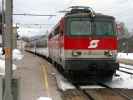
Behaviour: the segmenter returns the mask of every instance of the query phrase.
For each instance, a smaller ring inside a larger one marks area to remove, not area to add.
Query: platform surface
[[[45,59],[41,58],[30,53],[24,52],[24,57],[21,61],[15,62],[14,62],[18,67],[16,71],[14,73],[14,77],[18,78],[19,80],[19,96],[18,100],[43,100],[45,98],[51,98],[51,100],[55,99],[53,100],[61,100],[59,94],[57,90],[55,78],[52,75],[53,72],[52,65],[48,63]],[[44,69],[43,71],[44,68],[47,73],[44,73]],[[48,83],[48,86],[45,85]],[[45,68],[46,66],[47,68],[47,69]],[[46,81],[48,82],[45,82]]]

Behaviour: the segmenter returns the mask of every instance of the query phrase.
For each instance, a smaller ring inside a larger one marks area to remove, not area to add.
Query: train
[[[66,13],[59,21],[50,32],[48,36],[48,46],[49,58],[53,60],[53,64],[57,65],[58,63],[58,69],[62,69],[63,72],[68,76],[75,75],[77,76],[77,80],[79,80],[79,77],[82,75],[95,81],[97,80],[108,79],[112,79],[112,77],[116,72],[117,69],[119,69],[119,64],[116,59],[118,46],[118,42],[117,38],[116,27],[115,19],[113,16],[105,15],[100,13],[96,13],[93,9],[89,7],[79,6],[72,6],[70,11],[67,11]]]

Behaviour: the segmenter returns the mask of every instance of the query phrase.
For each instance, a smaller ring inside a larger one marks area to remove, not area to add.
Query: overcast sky
[[[121,21],[124,22],[130,31],[133,29],[133,1],[131,0],[14,0],[14,13],[27,13],[44,14],[58,14],[57,12],[61,10],[63,10],[70,6],[76,5],[83,6],[89,6],[93,8],[96,12],[98,12],[106,14],[115,16],[117,21]],[[40,17],[18,16],[14,16],[14,23],[28,24],[55,24],[58,18],[56,17],[51,18],[47,17]],[[45,28],[49,27],[46,25]]]

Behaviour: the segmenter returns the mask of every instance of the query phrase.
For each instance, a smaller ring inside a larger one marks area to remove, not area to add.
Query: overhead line
[[[19,25],[23,25],[21,26],[26,25],[35,25],[33,26],[42,25],[55,25],[53,24],[16,24]]]
[[[68,6],[70,6],[74,0],[70,0],[67,5]]]
[[[68,9],[70,5],[71,5],[74,0],[70,0],[67,4],[65,8],[66,9],[64,9],[60,11],[57,12],[62,13],[64,13],[69,12],[65,10]]]
[[[53,15],[41,14],[35,14],[23,13],[15,13],[12,15],[24,16],[55,16],[57,15]]]

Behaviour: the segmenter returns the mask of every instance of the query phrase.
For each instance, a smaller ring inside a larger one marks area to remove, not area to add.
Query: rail
[[[133,100],[133,97],[131,97],[128,95],[126,94],[128,93],[123,92],[121,88],[120,90],[122,91],[118,91],[107,85],[101,82],[98,82],[98,84],[108,89],[109,89],[115,93],[121,96],[127,100]]]
[[[128,69],[129,70],[133,70],[133,68],[131,68],[120,66],[120,68]]]
[[[76,85],[75,84],[76,89],[80,91],[90,100],[97,100],[85,90],[80,88],[80,86]]]
[[[123,72],[128,74],[133,75],[133,72],[126,71],[124,70],[120,70],[120,69],[117,71]]]

